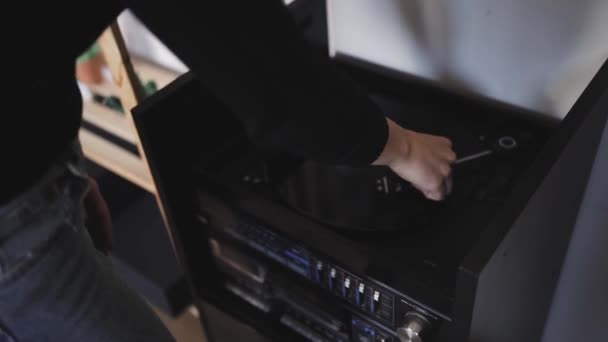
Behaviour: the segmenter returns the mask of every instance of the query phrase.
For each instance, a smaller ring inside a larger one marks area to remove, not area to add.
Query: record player
[[[210,194],[208,184],[201,184],[201,213],[212,226],[238,230],[223,233],[249,245],[257,233],[262,235],[278,226],[276,234],[294,234],[293,218],[284,218],[281,213],[285,212],[303,222],[301,235],[293,239],[306,255],[316,255],[309,248],[318,248],[322,256],[329,253],[315,244],[324,231],[326,241],[344,240],[354,249],[335,259],[338,265],[356,254],[366,259],[364,269],[352,272],[351,278],[363,278],[373,270],[378,273],[373,279],[410,294],[420,292],[422,296],[410,298],[423,304],[437,321],[441,317],[448,318],[459,264],[479,234],[483,231],[511,193],[519,177],[527,168],[551,131],[551,125],[543,120],[534,121],[511,109],[499,109],[489,103],[467,102],[429,86],[418,85],[417,90],[394,88],[395,94],[370,90],[371,97],[391,118],[405,127],[449,137],[461,162],[454,166],[452,194],[443,202],[435,202],[424,198],[418,191],[387,168],[374,166],[358,168],[329,165],[264,153],[255,149],[244,136],[228,142],[225,149],[218,153],[218,160],[211,159],[198,169],[197,179],[211,180],[218,189]],[[327,286],[343,288],[347,271],[339,271]],[[305,269],[306,277],[331,278],[330,274],[309,274]],[[381,83],[404,82],[387,76]],[[239,225],[248,226],[252,230],[240,231]],[[273,242],[260,240],[262,247]],[[392,314],[386,320],[394,325]],[[352,280],[354,286],[364,282]],[[349,271],[354,267],[342,266]],[[261,250],[255,243],[253,249]]]
[[[428,201],[407,183],[383,167],[348,168],[322,164],[258,150],[249,141],[227,109],[199,84],[195,77],[188,73],[135,109],[135,116],[154,174],[178,254],[187,270],[202,310],[210,303],[274,340],[335,341],[470,341],[538,337],[538,327],[548,309],[556,272],[563,258],[595,141],[606,115],[599,108],[606,104],[606,69],[602,70],[566,119],[559,123],[523,109],[446,90],[420,80],[341,55],[336,64],[350,75],[391,118],[408,128],[449,137],[460,160],[453,170],[453,191],[444,202]],[[563,169],[574,162],[578,169]],[[517,322],[522,330],[509,329]],[[169,141],[160,137],[173,133]],[[169,122],[162,113],[171,113]]]

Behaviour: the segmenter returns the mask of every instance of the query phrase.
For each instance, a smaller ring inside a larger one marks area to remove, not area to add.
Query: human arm
[[[191,1],[187,0],[176,0],[166,4],[141,0],[123,0],[126,6],[184,62],[206,87],[213,93],[240,119],[253,141],[264,147],[283,151],[306,159],[355,166],[364,166],[374,163],[389,166],[398,174],[410,181],[430,198],[436,199],[443,176],[436,170],[443,170],[447,159],[436,158],[447,153],[448,145],[436,143],[444,140],[393,128],[379,108],[363,92],[336,70],[327,57],[319,55],[308,46],[282,2],[278,0]]]
[[[254,142],[266,148],[283,151],[307,159],[352,165],[368,165],[379,155],[387,138],[387,128],[383,113],[360,90],[337,71],[326,56],[322,56],[308,46],[284,5],[278,0],[248,1],[244,0],[226,1],[200,1],[178,0],[170,2],[154,2],[135,0],[124,0],[126,6],[185,63],[205,87],[226,105],[241,121]]]

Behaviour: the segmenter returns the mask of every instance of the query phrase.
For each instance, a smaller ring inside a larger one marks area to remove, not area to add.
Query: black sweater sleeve
[[[358,166],[371,164],[381,152],[386,142],[388,131],[384,116],[365,94],[336,71],[328,57],[320,55],[309,47],[282,1],[278,0],[205,0],[201,1],[187,0],[158,1],[142,0],[123,0],[124,4],[160,39],[183,61],[202,83],[233,111],[243,124],[253,141],[265,147],[290,153],[300,157],[320,161]]]

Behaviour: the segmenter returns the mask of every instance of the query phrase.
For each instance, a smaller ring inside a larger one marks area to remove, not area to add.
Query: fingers
[[[425,196],[425,197],[431,200],[436,201],[441,201],[444,199],[445,195],[445,194],[440,191],[425,191],[423,192]]]
[[[452,163],[457,159],[457,156],[455,152],[451,149],[448,150],[447,150],[443,153],[443,157],[451,164]]]
[[[452,183],[451,178],[452,168],[452,164],[456,161],[457,157],[452,147],[452,141],[446,137],[430,135],[413,131],[403,130],[402,136],[407,142],[407,149],[395,149],[398,151],[404,150],[402,156],[386,164],[402,178],[408,181],[422,193],[427,198],[434,201],[442,201],[452,190]]]
[[[442,201],[452,190],[452,183],[451,179],[452,171],[451,164],[445,160],[440,162],[428,163],[424,163],[418,167],[413,167],[409,165],[404,165],[392,169],[402,178],[407,180],[427,198],[434,201]]]
[[[449,147],[440,151],[440,155],[443,160],[439,161],[437,166],[438,172],[438,176],[441,178],[438,186],[437,182],[433,182],[434,186],[432,189],[423,192],[427,198],[437,201],[443,200],[448,195],[452,192],[453,185],[452,176],[452,165],[457,158],[456,153],[452,149],[452,141],[443,137],[444,143]]]
[[[452,176],[452,169],[451,164],[452,162],[447,159],[446,160],[439,162],[434,172],[430,172],[427,174],[428,178],[423,183],[421,191],[428,199],[436,201],[441,201],[452,192],[453,184],[451,174]]]
[[[438,139],[443,140],[441,141],[451,149],[452,147],[452,142],[449,138],[445,137],[441,137]]]
[[[452,147],[453,147],[452,142],[450,139],[443,137],[439,137],[438,139],[444,146],[436,149],[440,157],[444,158],[450,164],[455,161],[457,156],[456,155]]]
[[[453,180],[451,175],[450,175],[444,180],[443,184],[444,188],[444,193],[446,196],[451,194],[451,193],[453,189]]]
[[[440,201],[444,199],[446,194],[444,183],[446,178],[449,174],[445,174],[450,169],[446,167],[441,170],[437,169],[433,172],[427,171],[425,179],[420,182],[417,187],[423,194],[427,198],[434,201]]]
[[[443,178],[448,177],[451,173],[451,166],[448,162],[439,164],[438,168],[438,172],[441,177]]]

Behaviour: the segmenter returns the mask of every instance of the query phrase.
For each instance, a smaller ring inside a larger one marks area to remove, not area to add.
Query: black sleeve
[[[368,97],[335,70],[327,56],[322,56],[308,46],[284,4],[279,0],[175,0],[171,1],[123,0],[126,6],[187,65],[197,78],[235,113],[243,124],[253,141],[266,147],[290,153],[300,157],[321,161],[359,166],[370,164],[380,153],[386,142],[388,129],[383,114]]]

